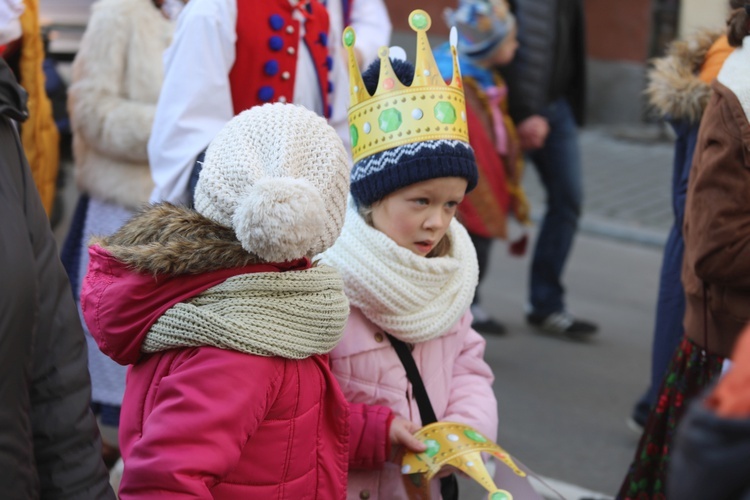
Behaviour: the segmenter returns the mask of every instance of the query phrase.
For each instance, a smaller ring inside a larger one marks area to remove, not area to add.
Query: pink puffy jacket
[[[283,499],[344,499],[349,462],[356,468],[381,468],[389,452],[388,429],[392,416],[388,408],[347,403],[330,369],[328,355],[318,355],[299,360],[259,356],[209,347],[174,349],[146,356],[139,350],[147,331],[164,309],[234,274],[253,272],[274,272],[267,264],[201,274],[172,277],[135,273],[100,247],[91,247],[89,269],[81,296],[84,316],[101,349],[121,364],[130,364],[120,426],[120,443],[125,466],[119,493],[120,498]]]
[[[470,327],[473,316],[468,312],[440,338],[414,345],[412,354],[418,367],[438,420],[464,423],[474,427],[492,440],[496,440],[498,420],[496,399],[492,387],[494,378],[491,370],[484,360],[485,340]],[[339,381],[345,396],[351,403],[365,403],[389,407],[395,414],[421,425],[419,410],[402,364],[382,329],[367,319],[358,308],[352,307],[343,339],[330,355],[334,374]],[[391,500],[406,498],[398,465],[388,462],[382,470],[350,470],[347,499]],[[434,480],[433,499],[439,498],[439,484]]]

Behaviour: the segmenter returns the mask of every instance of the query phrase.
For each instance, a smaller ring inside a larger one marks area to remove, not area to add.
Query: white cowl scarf
[[[465,228],[454,219],[445,235],[451,239],[451,252],[445,257],[426,258],[400,246],[386,235],[365,222],[350,198],[341,236],[331,248],[321,255],[321,260],[339,270],[344,282],[344,290],[351,304],[359,308],[369,320],[404,342],[419,343],[439,337],[458,321],[470,306],[478,281],[478,266],[475,249]]]

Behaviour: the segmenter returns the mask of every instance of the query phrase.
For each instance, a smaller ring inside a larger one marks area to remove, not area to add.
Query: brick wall
[[[411,29],[408,25],[408,16],[410,12],[418,8],[426,11],[432,17],[432,26],[429,33],[436,36],[447,37],[448,33],[448,28],[444,21],[442,16],[443,10],[447,7],[454,7],[459,2],[456,0],[422,0],[418,1],[410,0],[385,0],[393,24],[394,30],[411,32]]]
[[[648,56],[648,47],[651,25],[651,0],[584,0],[586,15],[588,50],[589,56],[601,60],[644,62]],[[415,8],[422,8],[430,14],[433,20],[433,26],[429,33],[439,36],[447,36],[448,29],[442,19],[443,8],[457,4],[456,0],[424,0],[419,2],[399,0],[386,0],[395,30],[410,31],[407,21],[408,14]]]
[[[648,56],[648,49],[651,27],[651,0],[628,0],[624,1],[610,0],[585,0],[588,50],[588,55],[593,58],[604,60],[613,60],[637,62],[645,62]]]

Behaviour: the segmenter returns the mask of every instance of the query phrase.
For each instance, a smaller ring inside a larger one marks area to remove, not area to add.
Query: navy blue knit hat
[[[478,174],[474,152],[467,142],[456,140],[441,139],[406,144],[368,156],[354,164],[351,174],[351,194],[358,206],[369,206],[397,190],[422,181],[443,177],[464,177],[468,182],[467,193],[476,187]],[[403,84],[410,85],[414,74],[414,66],[407,61],[391,59],[391,64],[396,75]],[[380,68],[380,61],[376,59],[361,76],[370,95],[375,94]]]

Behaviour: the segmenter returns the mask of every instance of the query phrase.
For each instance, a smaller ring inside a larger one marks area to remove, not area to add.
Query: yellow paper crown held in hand
[[[488,500],[513,500],[513,494],[507,490],[498,488],[485,466],[481,454],[488,453],[494,456],[503,464],[511,469],[515,475],[525,478],[527,474],[515,463],[510,455],[498,445],[488,439],[470,426],[449,422],[438,422],[425,426],[414,435],[427,446],[426,451],[419,453],[407,452],[402,459],[402,472],[406,489],[411,500],[430,500],[430,480],[444,467],[450,465],[464,472],[484,487],[488,492]]]
[[[354,52],[356,38],[354,30],[348,26],[343,32],[343,43],[348,53],[351,102],[348,117],[353,157],[354,162],[379,152],[410,143],[444,139],[451,139],[469,143],[464,94],[458,63],[455,27],[451,31],[451,49],[453,60],[453,76],[450,84],[446,84],[437,67],[426,33],[431,25],[431,17],[424,10],[413,10],[409,16],[409,24],[417,34],[417,51],[414,78],[410,86],[403,85],[395,74],[390,62],[388,47],[381,47],[378,52],[380,60],[380,70],[376,92],[371,96],[365,87]]]

